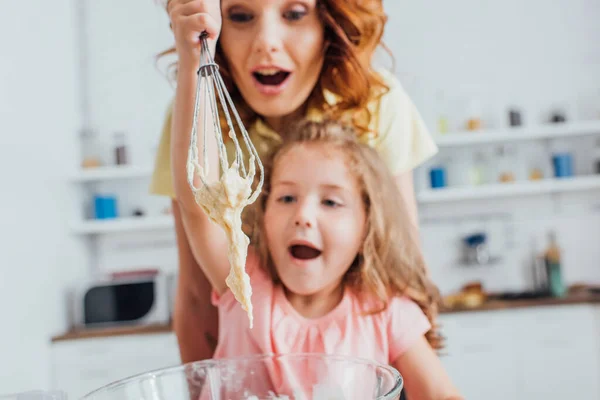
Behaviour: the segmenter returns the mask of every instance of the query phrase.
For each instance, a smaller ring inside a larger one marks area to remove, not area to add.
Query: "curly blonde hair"
[[[442,349],[442,339],[438,332],[436,321],[440,296],[437,288],[428,277],[423,256],[411,233],[410,222],[407,209],[402,201],[392,174],[375,149],[358,141],[354,128],[329,120],[323,122],[301,121],[286,134],[284,142],[264,160],[265,176],[263,191],[250,214],[253,220],[252,240],[263,263],[262,267],[278,282],[278,277],[268,250],[265,236],[264,217],[273,172],[282,156],[294,146],[305,145],[327,146],[328,151],[337,150],[346,157],[347,164],[358,183],[367,217],[367,232],[361,251],[344,277],[344,283],[365,299],[375,299],[378,306],[367,312],[376,313],[385,310],[392,296],[406,296],[419,305],[433,327],[425,336],[434,349]]]
[[[371,102],[387,92],[389,88],[372,67],[372,59],[378,46],[382,46],[393,59],[389,50],[382,41],[383,31],[388,18],[383,9],[382,0],[317,0],[319,17],[323,27],[326,47],[324,62],[320,77],[305,103],[320,108],[330,119],[339,119],[344,115],[349,116],[358,136],[366,133],[377,135],[368,129],[372,116],[367,106]],[[217,43],[215,61],[245,126],[249,126],[258,116],[244,100],[230,74],[227,60],[218,41]],[[336,104],[329,105],[324,96],[325,90],[331,93],[339,99]],[[173,47],[160,53],[158,57],[176,53]],[[173,64],[176,74],[178,64]]]

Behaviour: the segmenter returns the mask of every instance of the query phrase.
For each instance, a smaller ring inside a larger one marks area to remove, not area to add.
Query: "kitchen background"
[[[149,352],[168,365],[177,362],[176,345],[168,329],[153,336],[117,335],[106,338],[67,340],[72,321],[67,291],[108,272],[153,268],[175,273],[177,260],[168,200],[148,195],[148,185],[160,129],[174,90],[166,78],[168,62],[156,63],[155,55],[173,43],[166,14],[154,0],[53,1],[31,0],[3,5],[0,15],[0,126],[0,149],[2,192],[0,212],[0,359],[0,394],[36,389],[68,389],[77,394],[91,386],[73,384],[74,380],[106,383],[102,364],[83,378],[78,362],[94,355],[82,351],[88,340],[108,346],[115,356],[141,360]],[[440,147],[440,154],[415,172],[423,247],[431,273],[444,295],[454,294],[473,281],[478,291],[516,293],[535,289],[534,269],[553,236],[561,250],[561,269],[565,285],[600,285],[600,23],[600,3],[596,0],[540,0],[404,2],[385,0],[390,21],[384,36],[395,57],[395,72],[421,112]],[[449,341],[447,366],[468,398],[574,398],[600,398],[600,305],[584,301],[576,304],[487,310],[442,314]],[[116,198],[118,219],[89,219],[94,196]],[[122,374],[145,371],[150,361],[122,369]],[[126,165],[115,166],[119,146],[125,146]],[[102,169],[81,169],[82,163],[92,164],[101,161]],[[473,244],[470,252],[462,240],[469,235]],[[390,67],[390,60],[382,53],[380,62]],[[166,347],[150,341],[165,339]],[[485,246],[474,248],[483,238]]]

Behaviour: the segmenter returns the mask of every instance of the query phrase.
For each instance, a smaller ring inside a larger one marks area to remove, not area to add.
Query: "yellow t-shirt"
[[[368,105],[372,115],[370,128],[377,132],[377,136],[364,135],[363,140],[378,150],[392,172],[396,175],[409,171],[437,153],[438,149],[427,129],[422,118],[410,98],[394,75],[388,71],[378,71],[390,90],[382,96]],[[171,173],[170,146],[172,109],[169,108],[163,127],[155,163],[155,167],[151,183],[150,192],[154,194],[175,197]],[[260,156],[264,154],[271,148],[280,142],[280,136],[267,126],[262,120],[258,119],[248,130],[249,135]],[[310,119],[319,119],[322,115],[317,109],[311,109],[306,117]],[[333,97],[326,94],[327,101],[333,101]],[[232,153],[233,149],[228,148],[228,154]]]

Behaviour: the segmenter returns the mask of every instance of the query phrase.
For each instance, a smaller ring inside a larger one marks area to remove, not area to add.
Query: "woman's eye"
[[[242,23],[251,21],[253,19],[253,15],[249,13],[236,11],[229,14],[229,19],[234,22]]]
[[[282,196],[278,198],[278,201],[282,203],[292,203],[294,200],[295,202],[295,197],[294,197],[290,195],[285,195],[287,196]]]
[[[299,20],[304,17],[307,13],[305,10],[292,10],[288,11],[283,14],[284,18],[291,21],[295,21]]]

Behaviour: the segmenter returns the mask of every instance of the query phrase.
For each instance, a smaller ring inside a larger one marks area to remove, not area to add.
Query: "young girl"
[[[405,392],[410,400],[459,398],[434,351],[441,344],[435,329],[437,290],[427,277],[417,245],[410,240],[407,212],[398,198],[398,191],[391,173],[374,149],[359,142],[351,130],[334,122],[303,122],[286,135],[286,139],[271,157],[264,160],[266,174],[263,194],[255,204],[256,225],[254,237],[248,250],[246,270],[250,276],[255,325],[250,329],[247,315],[224,283],[229,270],[224,232],[205,217],[199,229],[208,240],[202,248],[204,272],[213,284],[213,302],[219,309],[220,328],[215,358],[265,353],[288,353],[311,352],[355,356],[391,364],[399,370],[405,381]]]

